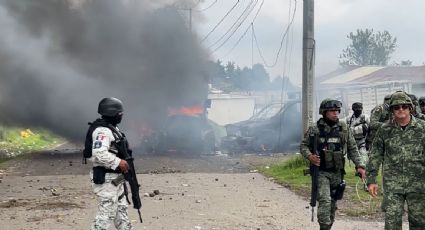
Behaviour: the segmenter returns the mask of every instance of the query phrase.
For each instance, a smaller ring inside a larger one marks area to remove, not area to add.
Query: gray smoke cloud
[[[88,123],[97,117],[97,104],[104,97],[117,97],[124,102],[125,116],[122,126],[130,131],[129,139],[138,140],[144,128],[158,129],[166,117],[168,108],[193,105],[201,105],[207,96],[207,82],[204,67],[207,56],[205,51],[200,47],[197,37],[191,32],[177,9],[170,2],[156,1],[154,5],[147,0],[134,1],[102,0],[72,1],[42,0],[0,0],[0,122],[13,125],[45,127],[72,140],[83,140]]]

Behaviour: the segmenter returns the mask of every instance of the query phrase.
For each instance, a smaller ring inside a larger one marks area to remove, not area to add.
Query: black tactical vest
[[[317,126],[319,134],[318,143],[318,152],[320,156],[321,160],[319,169],[325,171],[335,171],[344,169],[344,165],[345,161],[344,156],[344,146],[346,142],[347,137],[346,136],[347,130],[348,132],[346,123],[339,121],[338,124],[331,127],[325,125],[318,122]]]

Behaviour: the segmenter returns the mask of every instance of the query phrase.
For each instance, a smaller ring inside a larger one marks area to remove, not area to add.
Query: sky
[[[412,60],[414,65],[422,65],[425,61],[425,30],[423,9],[425,9],[425,1],[419,0],[315,0],[315,6],[316,76],[328,73],[338,68],[339,56],[344,48],[348,47],[350,40],[346,37],[350,32],[354,32],[358,29],[372,29],[377,32],[386,30],[397,39],[397,47],[391,58],[389,64],[403,60]],[[283,43],[282,50],[275,66],[266,69],[272,78],[279,75],[289,76],[294,83],[300,84],[302,79],[302,22],[303,0],[285,0],[264,0],[263,5],[254,23],[255,34],[260,48],[267,65],[272,65],[281,42],[283,32],[287,27],[296,4],[295,18],[287,38]],[[198,4],[194,1],[195,7],[193,11],[192,24],[203,45],[209,49],[210,59],[215,60],[219,59],[224,62],[233,61],[240,66],[250,66],[254,63],[264,63],[255,45],[253,53],[251,28],[235,48],[229,53],[233,46],[253,20],[255,14],[263,0],[253,0],[253,4],[257,3],[252,12],[225,44],[218,49],[219,44],[214,46],[217,40],[229,29],[246,7],[249,9],[250,0],[241,0],[223,21],[214,29],[218,23],[238,0],[203,0]],[[189,15],[187,10],[181,10],[182,14]],[[208,10],[200,11],[209,6]]]

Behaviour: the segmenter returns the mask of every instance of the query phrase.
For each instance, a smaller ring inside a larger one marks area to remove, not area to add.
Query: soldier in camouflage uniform
[[[412,101],[413,105],[413,109],[412,109],[411,113],[414,117],[418,119],[425,120],[425,115],[420,112],[419,105],[417,97],[413,94],[408,94],[408,95]]]
[[[421,113],[424,114],[425,114],[425,97],[420,97],[418,101],[419,105],[419,106],[421,109]]]
[[[121,230],[128,230],[133,229],[128,217],[128,204],[124,195],[124,182],[120,181],[117,185],[112,184],[112,181],[122,174],[127,172],[129,168],[128,164],[125,160],[118,157],[118,151],[115,145],[116,135],[108,126],[108,123],[119,132],[117,126],[121,121],[123,113],[123,109],[122,102],[115,98],[105,98],[100,101],[98,109],[98,113],[102,115],[102,118],[94,121],[100,123],[94,130],[92,134],[93,141],[92,150],[92,156],[90,159],[93,163],[93,170],[89,173],[92,180],[92,188],[97,197],[98,204],[98,208],[95,220],[92,226],[92,230],[107,230],[113,221],[115,228]]]
[[[420,108],[422,114],[425,114],[425,97],[420,97],[418,101]]]
[[[390,109],[393,114],[393,118],[390,122],[386,123],[379,129],[373,142],[368,163],[366,168],[369,193],[373,196],[377,196],[378,192],[377,177],[380,165],[383,165],[383,192],[385,204],[385,230],[401,230],[405,202],[407,202],[408,210],[409,230],[423,230],[425,227],[425,151],[424,147],[425,139],[425,122],[415,118],[410,114],[413,107],[412,102],[408,95],[401,91],[398,91],[391,96]]]
[[[357,145],[360,154],[364,161],[365,163],[367,160],[368,154],[366,148],[366,138],[369,131],[369,116],[363,113],[363,104],[359,102],[356,102],[352,104],[353,115],[351,117],[347,117],[347,123],[353,135]]]
[[[390,120],[391,114],[389,110],[388,111],[391,94],[386,96],[385,95],[383,104],[379,105],[372,109],[370,119],[370,123],[369,132],[366,139],[366,146],[367,150],[370,150],[371,145],[373,141],[373,139],[377,131],[382,125],[384,123]]]
[[[336,189],[343,184],[345,157],[346,154],[354,163],[359,174],[365,179],[365,167],[364,163],[359,155],[356,144],[352,134],[345,121],[339,120],[338,116],[342,105],[340,101],[329,99],[324,99],[320,105],[320,113],[323,117],[318,120],[316,125],[309,127],[300,146],[300,153],[313,164],[319,167],[318,186],[318,195],[317,200],[319,203],[317,217],[321,230],[330,230],[335,219],[335,212],[337,208],[336,203]],[[312,154],[313,150],[313,141],[309,138],[314,134],[318,136],[317,151],[319,155]]]

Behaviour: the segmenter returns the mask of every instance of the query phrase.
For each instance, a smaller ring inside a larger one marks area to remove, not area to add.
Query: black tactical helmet
[[[421,97],[420,97],[418,101],[420,105],[424,105],[425,103],[425,96]]]
[[[384,104],[385,104],[389,105],[390,103],[391,98],[392,94],[389,94],[385,96],[384,99]]]
[[[408,95],[408,94],[402,91],[396,91],[396,92],[392,94],[390,104],[390,108],[396,105],[401,105],[406,104],[412,106],[413,106],[411,98]]]
[[[326,99],[325,99],[321,102],[319,110],[319,114],[324,115],[326,111],[328,111],[335,110],[340,111],[341,107],[342,107],[342,103],[339,101],[328,98]]]
[[[99,102],[98,109],[98,113],[104,116],[113,117],[117,116],[118,115],[123,112],[123,106],[122,102],[118,99],[113,97],[108,97],[110,98],[104,98]]]
[[[416,95],[412,94],[407,94],[410,98],[411,99],[413,104],[416,106],[420,105],[419,104],[418,101],[418,97],[417,99]]]
[[[363,110],[363,104],[360,102],[356,102],[352,104],[352,110]]]

